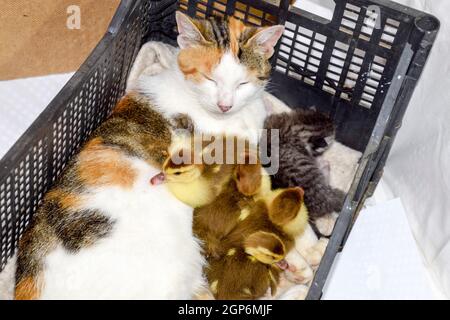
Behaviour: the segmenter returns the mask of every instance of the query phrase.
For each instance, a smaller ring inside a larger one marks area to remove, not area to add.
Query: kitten
[[[193,19],[177,11],[176,18],[179,32],[178,41],[180,49],[175,63],[169,68],[156,75],[142,76],[135,90],[149,97],[160,111],[169,119],[179,113],[189,114],[198,131],[205,133],[235,135],[250,139],[252,143],[257,143],[259,136],[259,129],[262,129],[266,115],[263,99],[264,88],[268,82],[271,70],[269,59],[274,54],[274,47],[284,31],[284,26],[258,27],[248,26],[233,17],[211,18],[204,20]]]
[[[311,218],[315,219],[334,212],[338,212],[342,209],[345,193],[330,186],[321,168],[324,164],[319,164],[316,158],[326,151],[334,139],[334,124],[327,116],[315,111],[295,110],[288,113],[275,114],[268,117],[265,122],[265,128],[269,130],[274,129],[279,129],[279,153],[271,156],[279,156],[279,171],[272,176],[272,181],[274,188],[282,188],[300,186],[305,189],[305,203],[309,210]],[[268,150],[271,150],[270,139],[268,139]]]
[[[169,121],[153,109],[147,98],[129,94],[119,102],[109,119],[100,126],[81,150],[70,162],[56,184],[45,197],[32,223],[19,242],[15,299],[190,299],[204,284],[202,270],[204,262],[198,242],[192,233],[192,209],[178,201],[164,188],[150,188],[149,178],[159,171],[167,156],[172,137]]]

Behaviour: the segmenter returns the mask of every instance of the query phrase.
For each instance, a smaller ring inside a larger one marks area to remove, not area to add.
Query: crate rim
[[[74,89],[79,88],[84,82],[95,70],[92,68],[112,44],[118,33],[123,27],[128,17],[146,0],[122,0],[117,9],[106,32],[94,49],[76,72],[22,135],[0,160],[0,185],[8,181],[12,171],[18,164],[18,159],[23,159],[29,149],[35,146],[37,142],[43,138],[47,123],[54,120],[60,106],[65,105],[73,96]],[[363,179],[371,163],[371,157],[378,149],[384,138],[389,138],[390,142],[387,146],[386,158],[397,131],[400,127],[404,112],[411,98],[412,93],[404,92],[406,83],[401,81],[398,94],[395,98],[390,109],[383,110],[385,103],[383,104],[378,117],[386,117],[386,121],[379,127],[373,129],[373,135],[366,147],[357,170],[351,189],[345,200],[344,207],[335,226],[346,226],[356,211],[361,198],[366,195],[366,190],[356,190],[363,185]],[[429,53],[440,28],[440,21],[433,15],[387,0],[352,0],[362,3],[368,2],[380,5],[396,12],[402,12],[415,18],[412,34],[422,38],[420,52],[416,52],[412,57],[405,73],[407,80],[415,86],[425,65],[421,61],[426,61]],[[345,234],[338,234],[334,233],[324,256],[328,260],[320,264],[308,294],[308,299],[320,299],[325,281]],[[331,22],[319,16],[301,9],[293,7],[288,11],[308,16],[308,18],[324,24]],[[433,29],[424,29],[421,25],[422,19],[430,19]],[[396,117],[389,117],[391,112],[402,98]],[[370,172],[367,178],[372,183]],[[372,174],[378,173],[374,167]],[[375,184],[379,181],[374,178]]]

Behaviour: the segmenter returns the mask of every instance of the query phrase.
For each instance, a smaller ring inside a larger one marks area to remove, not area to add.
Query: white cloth
[[[0,81],[0,126],[2,133],[0,136],[0,158],[2,158],[38,116],[47,106],[73,74],[73,73],[52,75],[7,81]]]
[[[395,199],[363,210],[360,214],[342,252],[338,257],[336,265],[328,279],[323,299],[327,300],[352,299],[362,300],[373,299],[434,299],[435,297],[418,249],[415,245],[400,199]]]
[[[409,222],[416,240],[425,258],[434,279],[450,299],[450,147],[450,90],[450,65],[449,61],[450,51],[450,22],[446,14],[450,11],[450,0],[398,0],[396,1],[436,15],[441,20],[441,29],[436,43],[403,121],[403,125],[397,137],[385,168],[384,181],[394,197],[401,197],[408,215]]]
[[[416,89],[405,116],[402,127],[396,139],[385,169],[379,188],[383,188],[382,192],[389,199],[400,197],[405,208],[411,229],[436,285],[450,298],[450,150],[450,127],[448,123],[450,119],[450,65],[448,57],[450,56],[450,20],[446,17],[450,9],[450,0],[393,0],[399,3],[433,14],[441,21],[441,29],[423,75]],[[333,5],[333,0],[303,0],[297,2],[296,6],[330,19],[333,11],[328,8]]]

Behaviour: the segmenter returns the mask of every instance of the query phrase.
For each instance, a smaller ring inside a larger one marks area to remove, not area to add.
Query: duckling
[[[269,265],[278,263],[283,260],[286,254],[286,250],[284,242],[274,233],[263,231],[258,231],[253,233],[244,239],[244,248],[246,253],[252,256],[259,261],[265,264],[269,264]]]
[[[205,273],[210,285],[210,290],[216,299],[225,300],[234,300],[257,299],[263,296],[268,292],[275,293],[279,280],[279,276],[280,270],[274,265],[263,264],[251,257],[240,248],[230,250],[226,256],[221,259],[209,259],[207,267],[205,269]]]
[[[269,208],[269,218],[276,226],[280,228],[288,235],[294,238],[303,233],[308,224],[308,216],[309,216],[307,208],[304,203],[304,190],[299,187],[292,187],[294,188],[278,189],[266,194],[264,199]]]
[[[280,274],[284,269],[288,269],[287,276],[289,280],[302,283],[313,275],[311,270],[300,270],[306,277],[298,276],[298,272],[292,271],[292,266],[282,266],[288,263],[284,260],[287,254],[294,251],[296,233],[303,228],[301,221],[307,222],[307,214],[302,210],[303,192],[300,188],[295,188],[278,191],[273,195],[259,199],[251,198],[240,193],[236,189],[226,189],[211,204],[194,210],[194,232],[204,243],[204,249],[209,266],[205,270],[206,276],[211,286],[211,290],[217,299],[253,299],[263,297],[268,290],[275,295]],[[227,219],[218,220],[225,215],[229,215]],[[280,225],[278,226],[272,221],[271,217]]]
[[[278,231],[282,231],[281,239],[274,233],[270,236],[266,234],[261,234],[261,232],[254,234],[244,242],[245,251],[264,263],[272,264],[277,263],[282,260],[281,255],[277,253],[276,249],[277,241],[273,238],[279,238],[278,243],[284,243],[291,242],[304,231],[308,223],[308,213],[304,201],[304,190],[296,186],[295,188],[281,189],[266,193],[262,200],[267,206],[267,213],[270,221]],[[286,251],[282,254],[285,255]]]
[[[205,153],[210,152],[209,146],[202,140],[195,136],[178,136],[169,149],[169,156],[165,161],[163,165],[162,172],[152,178],[150,182],[154,185],[165,182],[168,188],[177,199],[194,208],[200,207],[213,201],[228,183],[232,177],[234,173],[238,175],[245,175],[245,172],[240,172],[237,163],[238,157],[236,147],[242,140],[245,146],[247,155],[243,161],[248,161],[251,153],[256,153],[256,151],[252,151],[252,147],[247,145],[247,141],[232,137],[219,136],[213,137],[211,144],[216,143],[216,147],[223,147],[223,159],[229,160],[226,153],[227,141],[233,141],[233,155],[230,163],[215,162],[208,164],[205,160]],[[242,181],[238,186],[244,194],[251,194],[254,190],[248,189],[252,187],[251,181],[247,182],[252,176],[244,177],[240,180]],[[197,147],[200,151],[196,155]],[[256,167],[249,164],[249,168]],[[200,143],[200,148],[195,145]],[[258,166],[257,170],[262,170]],[[271,179],[267,179],[269,184]],[[218,145],[216,141],[220,141]]]

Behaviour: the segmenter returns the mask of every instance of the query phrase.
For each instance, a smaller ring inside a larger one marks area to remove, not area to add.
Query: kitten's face
[[[311,148],[311,153],[312,151],[313,156],[318,156],[322,155],[325,151],[327,151],[335,140],[334,133],[331,133],[327,134],[325,132],[323,136],[311,136],[308,140],[308,144]]]
[[[335,127],[333,122],[331,118],[324,114],[319,112],[313,111],[306,111],[303,115],[303,120],[305,127],[304,131],[305,137],[305,142],[310,149],[313,156],[319,156],[329,149],[332,144],[335,140]]]
[[[211,113],[224,114],[231,114],[240,110],[261,94],[269,78],[271,67],[269,59],[273,53],[273,49],[284,29],[281,25],[267,28],[258,28],[246,26],[241,22],[233,18],[221,20],[213,18],[206,20],[194,20],[181,13],[177,13],[177,21],[180,34],[178,40],[181,49],[178,58],[179,67],[192,91],[203,108]]]

